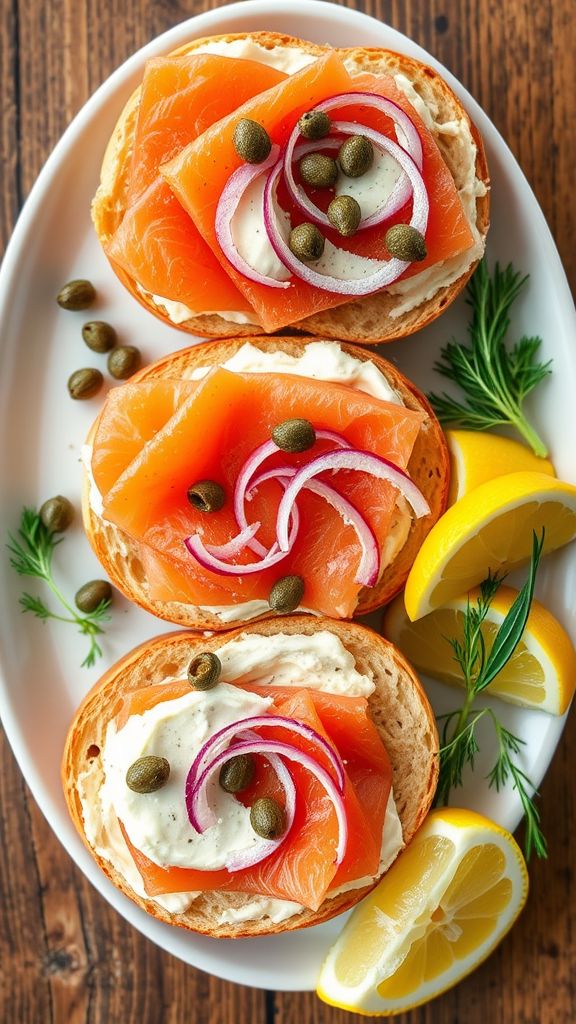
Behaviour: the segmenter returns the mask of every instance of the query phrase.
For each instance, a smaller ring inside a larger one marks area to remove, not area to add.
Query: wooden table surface
[[[312,995],[265,992],[225,983],[178,962],[131,929],[87,883],[51,832],[30,795],[3,735],[0,739],[0,1017],[2,1024],[175,1024],[179,1022],[217,1024],[355,1024],[364,1018],[329,1009]],[[349,0],[348,6],[362,9],[408,34],[440,59],[471,91],[506,138],[532,184],[554,234],[572,285],[576,285],[576,206],[573,195],[576,163],[574,85],[575,13],[573,0]],[[51,148],[82,104],[111,71],[148,40],[189,16],[219,5],[218,0],[1,0],[0,85],[3,184],[0,199],[0,244],[5,245],[21,206]],[[568,1024],[576,1019],[576,880],[576,809],[572,752],[576,743],[576,721],[573,715],[542,788],[542,817],[550,848],[550,860],[531,865],[532,893],[522,919],[494,955],[472,977],[428,1007],[399,1018],[405,1024],[485,1024]]]

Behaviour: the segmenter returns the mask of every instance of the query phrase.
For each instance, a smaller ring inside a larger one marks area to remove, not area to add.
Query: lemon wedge
[[[539,533],[545,527],[544,553],[557,549],[576,537],[576,486],[540,473],[520,472],[505,475],[482,484],[460,499],[435,524],[421,546],[407,580],[405,592],[405,605],[409,618],[413,621],[465,594],[487,577],[488,573],[508,571],[528,561],[531,555],[533,530]]]
[[[496,695],[506,702],[559,715],[567,709],[576,687],[576,651],[567,633],[551,613],[539,601],[533,600],[525,631],[511,658],[486,690],[487,694]],[[463,685],[462,676],[447,638],[463,641],[463,626],[468,597],[459,598],[413,623],[406,614],[403,597],[399,596],[386,608],[383,623],[383,635],[397,645],[417,670],[451,685]],[[486,651],[490,651],[497,631],[518,594],[514,588],[501,586],[494,597],[482,626],[482,630]],[[480,595],[479,589],[468,594],[473,605]]]
[[[554,467],[550,461],[536,456],[529,448],[518,442],[493,433],[461,430],[447,430],[445,434],[450,452],[451,472],[451,482],[449,496],[449,506],[476,487],[499,476],[515,472],[538,472],[554,476]]]
[[[434,811],[376,888],[354,911],[321,968],[317,994],[327,1003],[350,1011],[386,1016],[403,1012],[429,1001],[457,983],[488,956],[514,923],[526,902],[529,878],[521,851],[511,835],[491,821],[471,811],[447,808]]]

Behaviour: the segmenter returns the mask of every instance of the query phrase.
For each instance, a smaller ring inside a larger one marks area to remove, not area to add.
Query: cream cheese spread
[[[180,698],[163,702],[141,714],[131,716],[120,732],[110,722],[100,759],[95,759],[77,780],[86,836],[97,854],[111,863],[138,895],[149,899],[119,827],[119,818],[135,846],[155,863],[210,870],[223,866],[228,852],[248,847],[255,841],[247,809],[213,782],[210,799],[217,816],[217,825],[198,835],[188,822],[183,796],[186,775],[194,755],[206,739],[228,723],[266,711],[271,701],[223,681],[213,691],[193,691]],[[244,635],[217,649],[223,667],[222,680],[233,679],[265,685],[301,686],[304,679],[308,687],[338,694],[369,696],[375,686],[370,676],[357,671],[354,658],[335,635],[324,629],[310,636],[279,634],[271,637]],[[127,769],[137,758],[149,753],[167,757],[171,766],[170,780],[159,792],[144,795],[131,792],[124,782]],[[266,918],[278,922],[303,910],[296,902],[256,898],[243,907],[224,911],[219,923]],[[391,794],[383,831],[380,872],[386,869],[403,845],[401,827]],[[192,892],[155,897],[155,902],[173,913],[183,913],[199,894]],[[359,879],[335,890],[330,895],[369,884],[369,879]]]
[[[363,361],[343,351],[338,342],[312,341],[307,344],[303,354],[296,356],[280,351],[261,350],[249,342],[244,343],[238,351],[221,365],[225,368],[238,373],[263,373],[286,374],[335,383],[340,383],[384,401],[402,405],[402,398],[390,385],[382,372],[369,360]],[[196,367],[190,374],[190,379],[200,379],[208,374],[213,367]]]

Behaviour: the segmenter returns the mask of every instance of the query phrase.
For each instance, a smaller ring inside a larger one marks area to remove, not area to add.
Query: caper
[[[269,156],[271,149],[271,139],[263,126],[252,119],[244,118],[236,124],[233,135],[233,144],[239,156],[250,164],[261,164]]]
[[[328,207],[327,214],[329,220],[332,226],[343,236],[351,236],[356,232],[362,216],[360,205],[353,197],[346,195],[341,195],[332,200]]]
[[[170,764],[166,758],[154,755],[146,755],[136,760],[128,769],[126,775],[126,784],[133,792],[144,794],[153,792],[163,787],[168,780],[170,773]]]
[[[242,754],[232,758],[223,765],[220,771],[219,778],[219,783],[222,789],[229,793],[236,793],[248,788],[254,776],[255,768],[255,763],[252,755]]]
[[[338,153],[338,160],[340,167],[345,175],[355,178],[361,176],[368,171],[373,162],[374,156],[373,148],[371,142],[364,136],[359,135],[351,137],[344,142]]]
[[[77,279],[69,282],[62,287],[57,296],[56,300],[62,308],[75,311],[84,309],[90,306],[96,297],[96,292],[91,282],[84,279]]]
[[[141,353],[137,347],[129,345],[124,346],[119,346],[111,351],[107,361],[108,371],[115,379],[126,380],[137,371],[141,364]]]
[[[424,236],[418,230],[407,224],[398,224],[389,228],[385,236],[385,245],[389,253],[394,257],[406,262],[422,261],[426,258],[427,252]]]
[[[312,110],[303,114],[298,121],[298,127],[301,134],[306,138],[315,140],[325,137],[329,132],[331,128],[331,120],[325,112],[317,110]]]
[[[256,800],[252,806],[250,812],[250,823],[255,833],[265,839],[276,839],[284,833],[286,825],[284,811],[274,799],[269,797],[264,797]]]
[[[306,451],[312,447],[316,440],[316,433],[312,424],[306,419],[295,418],[286,420],[275,427],[272,432],[272,439],[278,447],[284,451],[294,453]]]
[[[60,494],[45,501],[42,505],[39,512],[40,518],[44,526],[52,533],[57,533],[65,531],[70,525],[74,516],[74,509],[70,501],[65,497]]]
[[[84,368],[74,372],[68,379],[68,388],[70,395],[73,399],[87,399],[95,395],[101,389],[104,379],[102,374],[98,369],[92,368]]]
[[[116,333],[113,327],[107,323],[102,321],[91,321],[84,324],[82,328],[82,336],[84,341],[89,348],[95,352],[104,353],[113,348],[116,342]]]
[[[190,683],[195,689],[203,691],[211,689],[216,686],[219,680],[221,672],[221,662],[217,655],[212,652],[203,652],[193,658],[189,664],[187,676]]]
[[[338,168],[335,160],[321,153],[314,152],[306,155],[300,160],[299,167],[300,177],[305,184],[318,188],[325,188],[332,187],[336,182],[338,175]]]
[[[109,602],[112,598],[112,588],[109,582],[105,580],[92,580],[83,585],[77,592],[75,596],[75,603],[78,609],[85,613],[90,613],[94,611],[105,601]]]
[[[324,237],[317,227],[310,223],[306,222],[291,230],[289,241],[289,246],[293,254],[302,261],[317,261],[322,255],[324,250],[325,242]]]
[[[190,487],[187,492],[187,498],[191,505],[199,511],[207,513],[216,512],[220,510],[224,506],[226,499],[225,489],[217,482],[209,480],[203,480],[197,482]]]
[[[303,598],[305,586],[303,578],[298,575],[288,575],[278,580],[272,587],[268,600],[270,608],[280,613],[285,613],[293,611],[297,608]]]

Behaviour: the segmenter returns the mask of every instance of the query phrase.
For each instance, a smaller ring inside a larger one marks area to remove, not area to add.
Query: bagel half
[[[276,924],[269,920],[247,921],[219,924],[218,916],[224,909],[239,909],[255,897],[239,893],[209,892],[201,894],[184,913],[171,914],[154,901],[139,896],[108,860],[92,848],[86,836],[78,783],[79,775],[86,771],[102,773],[100,755],[107,725],[119,711],[122,697],[134,690],[185,674],[192,657],[201,650],[217,651],[223,642],[248,632],[268,636],[280,633],[309,635],[324,628],[333,632],[353,655],[359,672],[373,674],[376,689],[369,699],[369,709],[391,760],[393,791],[405,843],[409,842],[423,821],[430,807],[436,787],[438,770],[438,739],[433,712],[416,674],[397,649],[381,637],[363,626],[301,616],[291,616],[280,621],[274,620],[208,639],[183,632],[164,635],[143,644],[114,665],[87,695],[76,713],[67,737],[62,764],[62,779],[66,802],[75,825],[88,850],[111,881],[142,908],[162,921],[215,937],[230,938],[276,933],[319,924],[351,908],[369,892],[377,882],[325,899],[318,911],[304,910],[301,914]]]
[[[385,569],[377,585],[361,591],[356,614],[365,614],[389,602],[403,587],[418,550],[429,531],[446,508],[450,473],[448,448],[441,428],[425,396],[389,362],[376,354],[342,344],[341,349],[361,361],[369,361],[376,365],[391,385],[401,396],[406,407],[421,411],[426,415],[407,467],[409,475],[425,496],[431,509],[430,515],[420,519],[413,519],[407,540],[397,556]],[[84,473],[82,504],[85,530],[95,553],[113,582],[128,598],[160,618],[191,628],[222,630],[230,627],[211,612],[181,602],[159,602],[149,598],[145,575],[135,542],[116,526],[104,520],[90,505],[90,478]],[[179,351],[146,367],[130,380],[140,381],[163,377],[176,379],[200,366],[221,365],[248,341],[264,351],[282,351],[293,356],[300,356],[308,343],[302,338],[277,336],[270,338],[259,336],[250,338],[221,340]],[[99,420],[96,420],[86,442],[91,444]],[[249,621],[255,621],[275,614],[271,612]]]
[[[470,264],[460,271],[459,257],[443,265],[443,284],[430,294],[431,284],[422,282],[422,299],[411,308],[399,313],[403,286],[401,282],[380,292],[317,314],[290,326],[295,331],[363,344],[375,344],[395,340],[418,331],[439,316],[453,301],[465,285],[482,255],[489,222],[489,175],[481,137],[457,97],[434,69],[412,58],[384,49],[352,48],[336,50],[352,75],[365,73],[400,75],[429,112],[430,129],[458,188],[475,241]],[[127,102],[114,129],[104,156],[100,184],[92,203],[92,217],[101,244],[105,247],[119,225],[125,212],[140,93],[138,88]],[[320,58],[329,48],[278,33],[256,32],[196,39],[178,49],[174,54],[191,54],[207,43],[232,43],[244,40],[255,43],[264,51],[290,47]],[[235,324],[219,315],[195,315],[177,326],[182,330],[205,337],[229,337],[254,335],[259,329],[253,324]],[[136,282],[122,269],[112,264],[119,278],[141,304],[165,322],[171,323],[165,308],[137,286]]]

